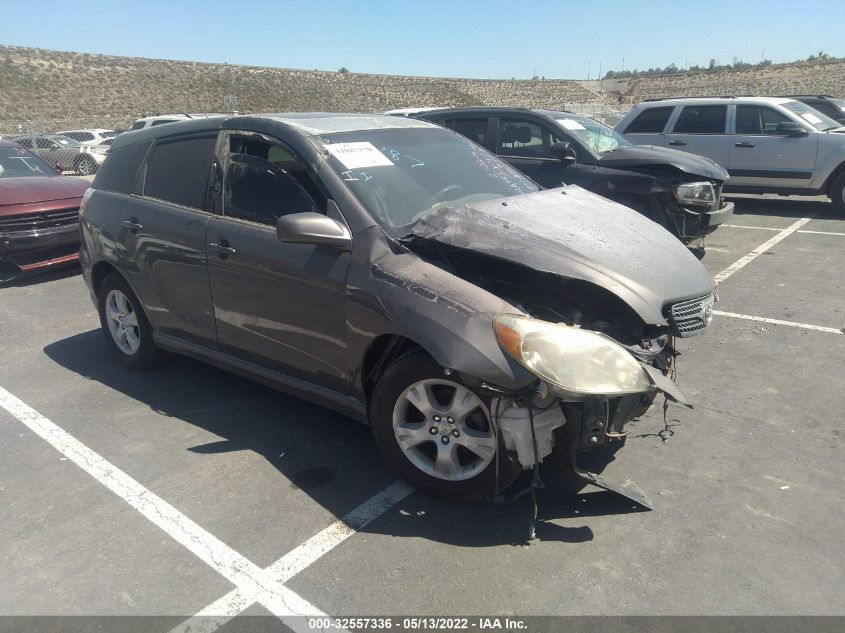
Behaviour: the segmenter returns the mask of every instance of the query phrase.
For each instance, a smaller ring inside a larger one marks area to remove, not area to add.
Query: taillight
[[[94,188],[88,188],[85,192],[81,200],[79,208],[79,214],[82,214],[88,202],[94,191]]]

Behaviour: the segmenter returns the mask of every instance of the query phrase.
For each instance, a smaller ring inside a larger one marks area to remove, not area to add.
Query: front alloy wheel
[[[428,379],[414,383],[402,392],[394,407],[393,416],[393,429],[398,444],[408,460],[428,475],[447,481],[460,481],[470,478],[480,472],[492,462],[496,451],[496,442],[486,407],[479,397],[462,385],[446,379]]]
[[[504,489],[511,484],[519,473],[519,465],[507,458],[504,450],[497,450],[497,439],[487,400],[452,376],[446,376],[443,369],[424,353],[418,352],[397,359],[386,370],[376,385],[371,397],[370,420],[375,442],[387,464],[400,476],[416,488],[433,496],[456,501],[476,501]]]

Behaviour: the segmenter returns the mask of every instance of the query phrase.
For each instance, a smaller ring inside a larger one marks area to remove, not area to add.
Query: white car
[[[845,214],[845,127],[801,101],[789,98],[761,97],[717,97],[713,98],[679,98],[649,101],[637,104],[614,128],[634,144],[662,146],[708,157],[729,171],[730,179],[724,188],[730,192],[805,195],[829,195],[837,212]]]
[[[204,118],[217,115],[213,113],[203,113],[201,114],[171,114],[148,116],[137,119],[132,125],[130,131],[142,129],[154,126],[188,120],[198,118]]]
[[[91,146],[100,144],[104,140],[108,138],[113,138],[118,133],[113,130],[107,129],[81,129],[79,130],[69,130],[56,132],[55,134],[70,138],[78,142],[84,146]]]

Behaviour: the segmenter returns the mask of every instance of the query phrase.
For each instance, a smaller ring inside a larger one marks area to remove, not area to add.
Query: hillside
[[[601,96],[574,81],[556,80],[533,81],[491,80],[395,76],[187,62],[87,54],[18,47],[0,46],[0,131],[8,131],[21,123],[45,128],[87,126],[125,126],[137,117],[156,112],[192,112],[221,111],[225,94],[238,96],[237,109],[242,112],[254,112],[310,110],[370,112],[402,107],[466,105],[510,105],[555,108],[574,103],[601,102]]]
[[[806,62],[774,65],[762,68],[727,70],[715,72],[690,73],[649,77],[639,77],[626,81],[608,81],[602,86],[606,93],[613,89],[621,94],[625,103],[635,103],[646,99],[679,96],[732,95],[746,95],[769,96],[795,94],[827,94],[845,98],[845,62],[838,61],[831,63],[812,63]]]

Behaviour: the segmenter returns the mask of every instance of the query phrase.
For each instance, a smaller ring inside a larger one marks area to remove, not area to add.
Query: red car
[[[90,183],[82,179],[61,176],[47,163],[18,144],[0,140],[0,284],[21,276],[76,262],[78,258],[80,239],[78,211],[82,197]]]

